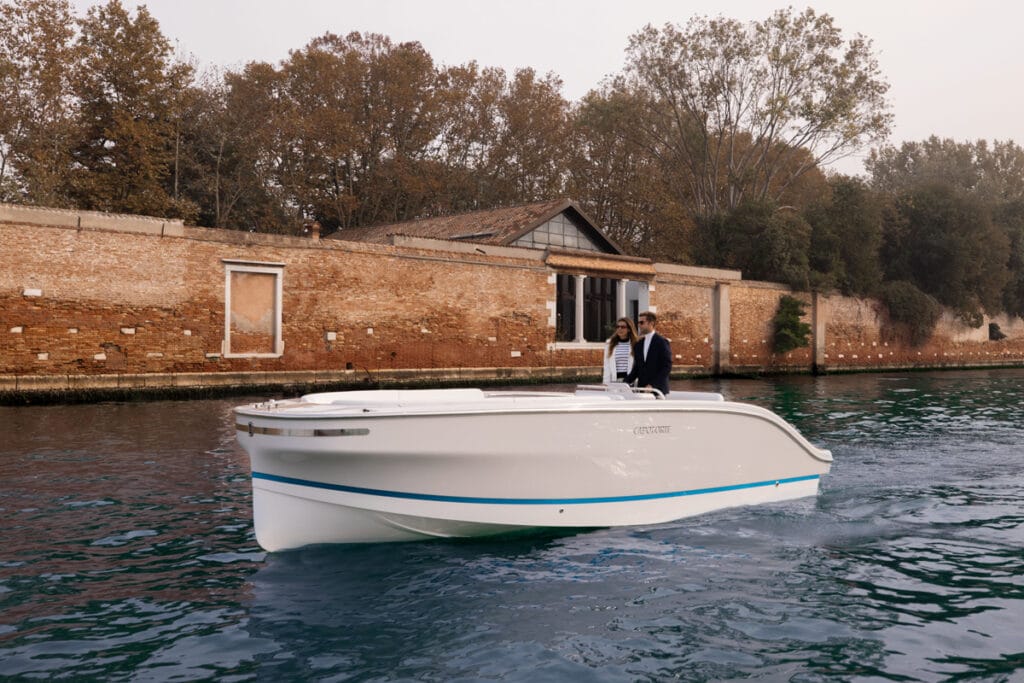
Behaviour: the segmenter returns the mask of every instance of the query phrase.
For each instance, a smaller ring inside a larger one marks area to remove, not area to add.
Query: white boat
[[[238,441],[251,457],[254,526],[258,543],[270,552],[321,543],[377,542],[490,535],[532,528],[583,528],[657,524],[728,507],[816,496],[821,476],[829,471],[832,454],[811,444],[779,416],[758,406],[724,401],[720,394],[672,392],[667,399],[635,391],[621,383],[577,388],[575,392],[484,391],[477,389],[387,390],[318,393],[283,401],[258,403],[235,408]]]

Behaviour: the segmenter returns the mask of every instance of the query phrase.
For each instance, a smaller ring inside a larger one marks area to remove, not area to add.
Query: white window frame
[[[282,334],[283,282],[283,275],[285,264],[221,259],[225,266],[224,338],[222,342],[222,357],[227,358],[276,358],[282,356],[284,351],[284,344]],[[275,279],[274,312],[273,352],[267,353],[231,353],[231,280],[234,272],[259,273],[273,275]]]

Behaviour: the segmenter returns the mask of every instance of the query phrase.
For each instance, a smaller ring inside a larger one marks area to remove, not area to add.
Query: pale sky
[[[438,65],[456,65],[475,60],[483,66],[500,66],[510,72],[528,66],[543,74],[552,71],[564,80],[563,95],[573,102],[623,67],[628,37],[646,24],[685,23],[694,15],[724,16],[746,22],[764,19],[776,9],[790,5],[799,11],[808,6],[832,16],[847,40],[858,32],[871,39],[883,75],[890,85],[889,98],[895,119],[891,143],[922,140],[933,134],[958,141],[1011,140],[1024,146],[1024,2],[1015,0],[793,0],[774,3],[757,0],[319,0],[151,0],[141,3],[121,0],[129,8],[144,3],[181,54],[191,55],[200,65],[236,69],[250,61],[279,62],[317,36],[330,32],[342,35],[354,31],[384,34],[396,42],[419,41]],[[833,168],[848,173],[863,172],[859,157],[838,162]],[[95,1],[72,0],[79,16]]]

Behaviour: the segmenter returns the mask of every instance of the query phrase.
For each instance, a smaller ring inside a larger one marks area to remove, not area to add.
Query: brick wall
[[[823,299],[827,311],[825,367],[836,370],[857,370],[932,367],[958,367],[1015,365],[1024,362],[1024,321],[1002,315],[990,318],[980,328],[971,328],[948,312],[941,317],[931,338],[919,346],[911,346],[894,334],[883,307],[876,301],[834,295]],[[989,341],[988,322],[996,322],[1007,336],[1005,340]]]
[[[809,323],[811,315],[811,296],[806,293],[794,293],[787,287],[780,285],[747,281],[733,285],[730,292],[731,314],[730,335],[731,339],[729,363],[732,370],[742,372],[771,371],[778,372],[804,370],[811,368],[813,342],[810,347],[797,349],[783,355],[773,354],[773,319],[778,309],[780,299],[786,295],[792,295],[806,304],[804,321]]]
[[[127,228],[113,219],[84,221],[61,214],[61,225],[28,223],[23,212],[0,218],[0,388],[5,378],[60,377],[72,378],[197,373],[207,377],[237,373],[243,384],[259,373],[344,372],[372,378],[377,373],[484,368],[491,374],[535,368],[600,368],[601,350],[553,348],[554,328],[549,326],[556,285],[540,251],[504,249],[499,256],[421,246],[386,246],[193,228],[126,216]],[[657,264],[657,275],[651,284],[650,303],[659,313],[659,330],[672,340],[676,368],[691,373],[712,373],[724,338],[728,353],[721,367],[731,371],[808,371],[814,363],[826,370],[1013,364],[1024,362],[1024,320],[996,318],[1009,339],[989,342],[986,327],[972,330],[951,316],[944,317],[931,341],[915,349],[888,335],[884,314],[875,301],[818,295],[819,359],[814,345],[781,356],[771,353],[772,320],[786,286],[740,280],[737,273]],[[225,260],[283,264],[282,356],[260,358],[224,357],[222,346],[225,324]],[[806,321],[813,321],[811,294],[795,294],[808,303]],[[727,301],[725,315],[715,310]]]
[[[658,331],[670,339],[674,358],[674,367],[687,369],[692,372],[711,373],[713,365],[713,310],[714,282],[703,281],[664,274],[658,276],[650,299],[657,304]]]
[[[555,365],[586,361],[597,366],[596,353],[553,354],[546,349],[552,333],[548,326],[549,275],[542,261],[456,254],[383,246],[309,240],[187,228],[182,238],[51,226],[0,223],[0,342],[0,374],[49,374],[122,372],[270,371],[336,368],[370,371],[392,368],[485,367]],[[279,358],[226,358],[221,355],[224,332],[224,259],[285,264],[282,330],[285,354]]]

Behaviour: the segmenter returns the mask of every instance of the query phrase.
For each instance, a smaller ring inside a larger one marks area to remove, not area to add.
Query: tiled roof
[[[507,246],[562,212],[567,211],[592,229],[613,253],[621,253],[620,249],[606,237],[601,232],[571,200],[563,198],[549,201],[403,222],[392,224],[339,230],[329,236],[336,239],[387,244],[391,242],[391,237],[395,235],[464,241],[487,244]]]

